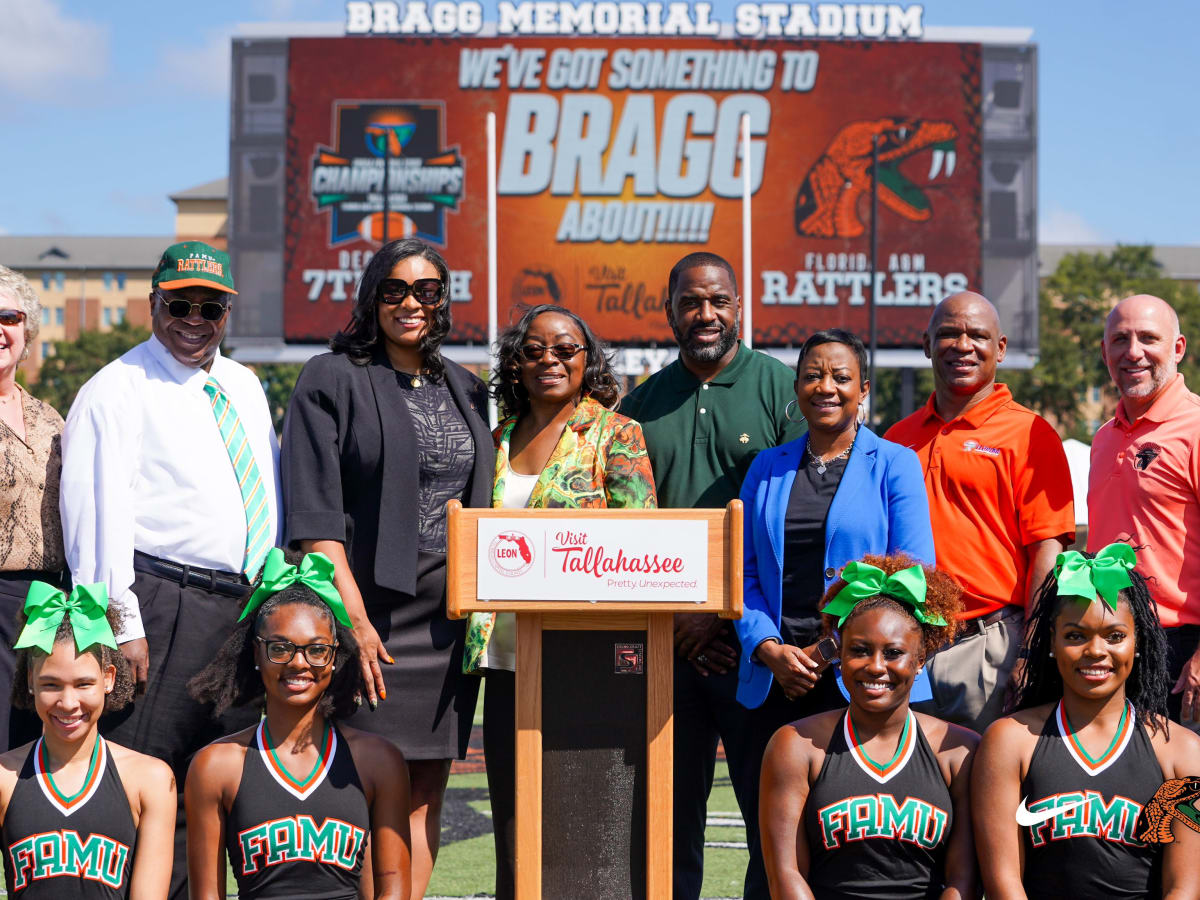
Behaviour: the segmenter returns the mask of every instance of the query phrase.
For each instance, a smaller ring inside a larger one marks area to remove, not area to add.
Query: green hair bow
[[[911,607],[918,622],[932,626],[946,626],[946,621],[940,616],[925,612],[926,594],[926,581],[923,569],[920,565],[914,565],[888,576],[878,567],[858,561],[852,561],[846,565],[841,575],[846,584],[831,601],[820,611],[824,614],[838,617],[837,625],[839,629],[858,603],[864,600],[881,595],[897,600]]]
[[[36,647],[48,654],[52,653],[57,632],[65,616],[69,616],[78,653],[98,644],[117,649],[116,639],[106,617],[109,600],[105,584],[76,585],[68,595],[48,583],[36,581],[30,585],[24,606],[26,621],[13,649]]]
[[[1058,581],[1057,596],[1077,596],[1091,602],[1095,601],[1098,594],[1111,610],[1115,611],[1120,590],[1130,587],[1132,583],[1130,572],[1137,564],[1136,552],[1129,544],[1117,542],[1102,548],[1091,560],[1075,550],[1058,554],[1055,565],[1055,575]]]
[[[296,583],[302,583],[319,596],[331,610],[337,621],[349,629],[353,627],[343,602],[333,582],[334,564],[326,555],[318,552],[306,554],[298,567],[288,564],[281,549],[275,547],[269,551],[264,564],[261,583],[251,596],[238,620],[242,621],[252,614],[270,597]]]

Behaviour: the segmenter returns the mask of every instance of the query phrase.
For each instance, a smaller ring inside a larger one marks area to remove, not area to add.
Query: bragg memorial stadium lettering
[[[9,849],[14,892],[21,891],[31,883],[55,877],[70,876],[99,882],[114,889],[121,889],[130,847],[101,834],[90,834],[85,842],[75,830],[63,830],[32,835],[11,845]]]
[[[911,796],[899,804],[893,794],[875,794],[847,798],[823,808],[818,813],[824,845],[829,850],[837,849],[845,842],[877,838],[906,841],[930,849],[937,847],[944,838],[948,819],[948,812]]]
[[[239,833],[238,839],[243,859],[242,875],[252,875],[267,867],[295,861],[306,861],[332,865],[352,871],[366,836],[365,830],[343,821],[326,818],[318,828],[312,816],[299,815],[265,822]]]

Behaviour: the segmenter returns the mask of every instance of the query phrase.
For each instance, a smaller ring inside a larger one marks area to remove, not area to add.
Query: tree
[[[296,382],[303,366],[299,364],[287,363],[273,363],[269,364],[256,364],[251,367],[259,378],[265,392],[276,432],[281,434],[284,417]]]
[[[106,332],[85,330],[75,341],[54,341],[54,355],[44,360],[31,393],[48,403],[65,417],[79,390],[99,369],[149,337],[149,330],[123,322]]]

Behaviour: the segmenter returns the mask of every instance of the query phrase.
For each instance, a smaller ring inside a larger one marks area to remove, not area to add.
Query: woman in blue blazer
[[[745,509],[743,618],[734,622],[741,646],[737,700],[751,710],[743,770],[732,774],[740,785],[752,868],[761,871],[762,859],[757,824],[758,775],[763,752],[776,729],[794,720],[845,705],[834,678],[814,658],[820,631],[819,605],[844,565],[867,554],[905,553],[931,565],[935,560],[927,498],[919,460],[912,450],[881,439],[861,425],[862,404],[868,394],[866,351],[860,338],[839,328],[814,333],[803,345],[797,365],[796,406],[808,423],[808,433],[800,439],[760,452],[751,465],[740,493]]]

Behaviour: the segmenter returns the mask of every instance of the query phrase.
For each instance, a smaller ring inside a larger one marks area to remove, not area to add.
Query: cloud
[[[1110,242],[1109,236],[1088,222],[1083,216],[1078,213],[1053,206],[1039,221],[1038,237],[1039,243],[1086,244],[1097,244]]]
[[[230,25],[207,30],[207,37],[202,43],[175,45],[160,49],[159,69],[170,83],[185,90],[194,95],[228,96],[231,72],[231,39],[236,27]]]
[[[93,83],[106,76],[109,68],[110,39],[109,26],[71,17],[53,0],[0,0],[0,67],[0,88],[22,98],[45,98],[64,94],[83,80]]]

